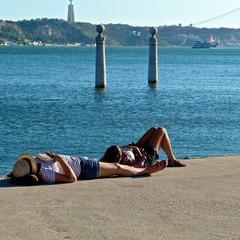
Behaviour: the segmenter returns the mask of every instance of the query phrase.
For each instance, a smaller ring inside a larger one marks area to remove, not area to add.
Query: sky
[[[95,24],[119,23],[128,24],[136,26],[152,26],[175,25],[181,24],[184,26],[197,23],[210,18],[223,14],[239,7],[240,7],[240,0],[222,0],[202,0],[198,1],[194,0],[124,0],[117,1],[111,0],[73,0],[76,18],[76,21],[85,22],[89,22]],[[0,19],[5,20],[14,20],[12,21],[27,19],[25,20],[40,18],[57,18],[66,19],[67,13],[68,0],[0,0]],[[220,20],[207,23],[200,25],[196,25],[199,27],[231,27],[240,28],[240,8],[237,12]]]

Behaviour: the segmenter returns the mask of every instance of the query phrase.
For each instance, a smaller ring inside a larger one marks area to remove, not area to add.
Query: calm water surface
[[[34,154],[48,150],[58,153],[99,157],[103,154],[105,148],[113,144],[125,144],[136,140],[151,126],[163,126],[168,129],[176,157],[181,158],[187,156],[193,157],[240,154],[240,132],[239,128],[240,110],[240,49],[217,49],[159,48],[159,84],[153,88],[147,85],[148,48],[107,48],[107,81],[108,85],[106,91],[96,91],[94,87],[95,83],[95,48],[85,48],[41,47],[37,48],[26,47],[1,47],[0,52],[0,126],[1,141],[0,154],[0,174],[7,173],[20,153],[29,152]]]

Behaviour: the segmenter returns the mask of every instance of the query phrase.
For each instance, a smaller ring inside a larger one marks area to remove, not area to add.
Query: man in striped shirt
[[[30,155],[25,155],[21,156],[19,160],[14,164],[12,176],[15,180],[24,179],[28,180],[30,178],[35,180],[34,184],[41,183],[53,184],[56,183],[72,183],[78,180],[85,179],[94,179],[102,177],[121,176],[134,176],[150,174],[163,170],[166,166],[166,161],[157,161],[155,165],[142,168],[137,168],[119,164],[117,163],[112,163],[100,162],[84,157],[77,157],[62,155],[57,155],[53,153],[46,153],[47,158],[45,159],[42,157],[33,157]]]

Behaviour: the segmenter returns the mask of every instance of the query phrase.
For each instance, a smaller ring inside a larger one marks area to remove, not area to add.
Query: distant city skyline
[[[115,23],[129,24],[136,26],[151,26],[174,25],[182,24],[184,26],[197,23],[210,18],[220,15],[237,8],[240,7],[240,2],[236,0],[230,0],[222,2],[215,0],[201,0],[201,4],[197,4],[196,1],[188,0],[176,1],[178,0],[170,0],[162,2],[158,0],[127,0],[115,1],[109,0],[95,1],[73,0],[75,15],[75,21],[88,22],[95,24],[104,23],[102,24]],[[26,20],[40,18],[58,18],[67,20],[67,16],[69,0],[20,0],[2,1],[0,9],[0,19],[5,20],[10,20],[14,21],[26,19]],[[240,10],[227,17],[214,21],[199,25],[199,27],[231,27],[240,28]]]

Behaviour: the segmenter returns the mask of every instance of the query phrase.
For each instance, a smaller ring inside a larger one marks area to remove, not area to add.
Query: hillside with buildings
[[[96,30],[96,26],[90,23],[74,22],[57,19],[45,19],[26,20],[14,22],[0,20],[0,44],[3,45],[15,44],[24,45],[95,45]],[[240,46],[240,29],[220,28],[197,28],[190,26],[160,26],[158,29],[158,38],[160,46],[191,46],[196,40],[206,41],[209,36],[213,36],[222,46]],[[105,24],[106,30],[104,34],[106,38],[106,45],[127,46],[144,46],[148,45],[148,40],[150,36],[149,31],[149,27],[139,27],[121,24]]]

